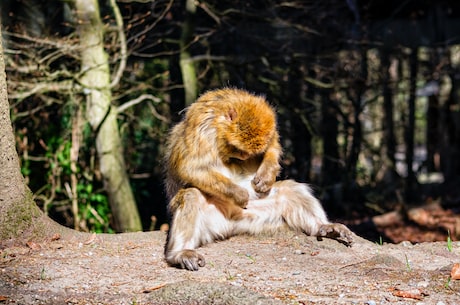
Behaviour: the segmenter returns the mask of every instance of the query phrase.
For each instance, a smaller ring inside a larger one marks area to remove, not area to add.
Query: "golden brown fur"
[[[281,154],[275,113],[263,97],[251,94],[243,90],[225,88],[207,92],[186,110],[184,119],[173,128],[168,139],[166,159],[166,187],[172,221],[165,250],[166,258],[169,264],[192,270],[196,270],[204,265],[204,258],[194,250],[200,245],[241,233],[255,234],[268,230],[275,230],[285,225],[310,235],[335,238],[347,244],[352,244],[352,233],[343,225],[329,223],[323,209],[306,184],[299,183],[290,180],[275,182],[280,169],[279,161]]]
[[[249,195],[247,190],[237,185],[230,177],[235,172],[250,172],[256,174],[252,182],[256,192],[262,194],[268,192],[275,180],[280,168],[279,163],[281,149],[276,128],[276,119],[274,111],[267,103],[264,98],[252,95],[245,91],[233,89],[222,89],[206,93],[187,109],[184,120],[174,127],[169,137],[166,160],[167,168],[166,186],[169,198],[173,197],[179,189],[192,186],[201,190],[229,218],[238,218],[241,214],[241,208],[245,207],[249,199]]]

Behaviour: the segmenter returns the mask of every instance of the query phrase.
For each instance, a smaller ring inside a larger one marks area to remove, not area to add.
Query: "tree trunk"
[[[413,202],[416,198],[416,183],[415,174],[413,170],[414,150],[415,120],[415,111],[416,89],[417,72],[418,64],[418,51],[415,47],[411,52],[409,63],[410,74],[409,77],[410,85],[409,89],[408,112],[408,120],[405,132],[406,152],[406,159],[407,173],[405,189],[405,197],[407,203]]]
[[[394,129],[393,106],[393,96],[391,86],[391,79],[389,71],[390,65],[389,51],[385,49],[381,49],[381,67],[382,73],[383,93],[383,104],[384,122],[383,126],[384,128],[385,154],[385,158],[386,170],[392,172],[396,172],[396,161],[395,157],[396,149],[396,141]]]
[[[321,132],[323,156],[322,155],[321,180],[321,185],[323,190],[322,203],[329,212],[329,216],[333,218],[338,217],[342,217],[349,213],[349,207],[344,200],[346,188],[346,173],[344,169],[340,154],[340,145],[338,141],[339,131],[339,110],[338,101],[334,99],[333,95],[329,89],[320,89],[321,101]]]
[[[19,160],[17,155],[12,127],[10,119],[10,113],[6,82],[5,68],[3,54],[3,48],[1,48],[0,57],[0,168],[0,239],[3,240],[18,237],[30,228],[34,218],[39,217],[40,213],[39,209],[33,203],[30,191],[26,187],[25,182],[20,172]],[[16,222],[18,218],[24,221]]]
[[[310,180],[312,150],[311,145],[312,135],[308,126],[312,124],[309,113],[312,107],[310,103],[301,100],[304,93],[302,89],[303,78],[303,73],[301,70],[301,63],[294,59],[291,59],[292,61],[288,77],[287,92],[287,100],[292,104],[295,109],[292,113],[292,135],[294,162],[291,166],[291,170],[299,182],[309,182]]]
[[[437,95],[430,95],[428,98],[428,105],[426,117],[426,147],[427,151],[426,166],[428,172],[434,172],[440,170],[439,164],[436,160],[439,155],[440,151],[442,135],[439,130],[439,127],[442,125],[439,120],[440,118],[440,106],[439,99]]]
[[[72,231],[59,225],[44,215],[36,205],[32,199],[32,195],[21,174],[19,160],[16,149],[15,142],[10,116],[10,110],[8,98],[2,42],[0,39],[0,169],[0,242],[5,243],[9,242],[18,243],[32,239],[45,239],[55,233],[65,234]]]
[[[397,142],[395,132],[394,107],[392,83],[397,81],[397,75],[391,75],[390,70],[391,64],[389,47],[385,46],[380,51],[381,64],[380,68],[382,75],[382,79],[383,113],[382,128],[383,126],[382,155],[382,166],[377,171],[377,181],[385,189],[385,193],[392,197],[387,200],[395,200],[401,179],[396,169],[396,152]]]
[[[457,52],[454,47],[452,47],[450,59],[449,75],[452,85],[448,99],[441,107],[439,113],[440,117],[439,121],[440,125],[439,130],[439,142],[440,144],[438,148],[440,156],[440,167],[443,174],[446,187],[446,189],[450,189],[455,190],[455,187],[450,187],[450,185],[456,185],[458,182],[458,175],[460,172],[460,61],[456,56],[452,56]],[[458,196],[454,195],[446,194],[444,200],[445,203],[458,205]]]
[[[181,88],[182,84],[182,73],[180,67],[180,54],[173,54],[169,59],[169,80],[171,85],[170,96],[170,104],[169,102],[170,114],[172,123],[176,123],[180,121],[182,117],[181,112],[185,107],[185,99],[184,90],[185,89]]]
[[[323,89],[321,92],[321,136],[323,140],[323,148],[322,146],[323,153],[321,175],[321,185],[325,188],[331,188],[341,182],[342,178],[340,164],[339,145],[337,140],[339,131],[339,126],[337,108],[332,105],[336,102],[330,99],[330,92]]]
[[[196,7],[195,0],[186,0],[186,18],[182,26],[182,33],[180,39],[180,66],[181,70],[185,96],[185,102],[187,106],[193,103],[197,97],[197,80],[195,67],[193,62],[191,56],[189,48],[192,41],[195,25],[194,19],[195,17]]]
[[[119,134],[116,109],[111,106],[110,74],[107,55],[104,50],[103,27],[100,17],[98,0],[75,0],[78,22],[78,29],[81,41],[82,59],[81,67],[82,75],[80,82],[87,97],[86,111],[89,122],[96,134],[96,148],[98,153],[100,168],[104,181],[105,188],[108,194],[111,207],[115,222],[115,228],[117,232],[138,231],[142,230],[141,222],[133,194],[130,185],[123,156],[121,138]]]
[[[357,177],[357,167],[358,163],[359,155],[361,151],[362,133],[362,126],[360,118],[361,112],[361,107],[360,103],[361,103],[362,94],[359,92],[357,99],[353,101],[354,106],[353,109],[353,126],[352,139],[350,148],[347,160],[346,173],[347,171],[349,181],[355,181]]]
[[[363,110],[362,102],[366,88],[366,84],[368,75],[367,50],[363,45],[360,50],[361,60],[360,78],[356,80],[355,84],[352,88],[354,94],[351,94],[352,98],[351,97],[353,108],[353,125],[352,140],[347,159],[346,167],[346,171],[349,181],[355,181],[357,177],[357,168],[359,156],[361,152],[362,136],[362,125],[360,117]]]

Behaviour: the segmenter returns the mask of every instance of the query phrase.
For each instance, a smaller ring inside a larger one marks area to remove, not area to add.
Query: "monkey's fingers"
[[[237,187],[239,188],[235,188],[235,189],[232,195],[233,195],[233,202],[238,206],[242,208],[244,208],[247,206],[249,198],[249,194],[248,191],[243,188]]]
[[[178,255],[177,259],[181,267],[181,268],[186,269],[191,271],[195,271],[199,270],[199,267],[204,267],[205,265],[205,260],[203,256],[195,251],[196,250],[184,250]]]
[[[317,235],[318,238],[330,238],[336,240],[341,243],[345,244],[347,246],[351,246],[353,243],[353,234],[345,225],[338,223],[332,223],[330,224],[323,224],[319,229]]]
[[[271,189],[272,185],[273,185],[274,181],[270,180],[270,181],[265,180],[257,176],[251,181],[251,182],[254,189],[257,193],[264,194],[268,193]]]

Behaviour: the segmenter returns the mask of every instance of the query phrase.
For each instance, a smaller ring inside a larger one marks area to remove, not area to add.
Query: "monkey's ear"
[[[237,115],[237,113],[235,109],[233,108],[229,110],[227,114],[227,119],[231,121],[234,121],[236,119]]]

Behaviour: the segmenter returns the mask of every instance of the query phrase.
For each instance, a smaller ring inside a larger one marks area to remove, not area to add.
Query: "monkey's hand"
[[[262,168],[257,171],[257,172],[255,176],[251,182],[254,189],[257,193],[262,194],[267,194],[271,189],[276,180],[276,173],[272,171],[271,173],[267,168]]]
[[[247,190],[241,187],[237,186],[232,190],[232,195],[234,203],[238,206],[242,208],[244,208],[247,206],[249,199],[249,194]]]

